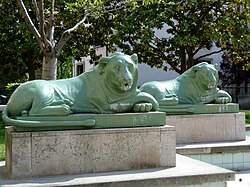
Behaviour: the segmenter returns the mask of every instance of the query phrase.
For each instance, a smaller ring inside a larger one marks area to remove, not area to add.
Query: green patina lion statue
[[[15,117],[20,116],[66,116],[72,113],[103,113],[138,112],[147,112],[153,110],[157,110],[158,104],[154,97],[147,93],[141,91],[137,89],[138,73],[138,58],[136,54],[130,56],[119,52],[117,52],[109,57],[101,57],[98,65],[91,70],[73,78],[58,80],[47,81],[45,80],[36,80],[27,82],[19,86],[12,95],[3,114],[3,118],[6,123],[13,123]]]
[[[153,81],[145,83],[140,89],[142,92],[146,92],[154,96],[159,103],[160,106],[168,106],[180,104],[204,104],[209,103],[224,104],[232,102],[232,97],[225,91],[217,89],[219,79],[218,72],[215,65],[210,64],[203,62],[192,67],[176,78],[172,80],[164,81]]]

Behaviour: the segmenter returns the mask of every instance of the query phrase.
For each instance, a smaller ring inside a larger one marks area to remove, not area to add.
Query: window
[[[84,72],[84,68],[83,64],[79,64],[78,66],[77,64],[76,71],[76,76],[77,76],[83,73]]]

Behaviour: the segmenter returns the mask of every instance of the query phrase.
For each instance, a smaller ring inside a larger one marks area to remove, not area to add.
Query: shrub
[[[246,111],[248,112],[245,112],[245,119],[246,123],[250,124],[250,111]]]

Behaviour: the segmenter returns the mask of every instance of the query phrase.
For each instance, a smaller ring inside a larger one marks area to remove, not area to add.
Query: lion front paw
[[[115,103],[110,105],[110,109],[114,112],[125,112],[129,111],[132,107],[133,106],[129,103]]]
[[[225,104],[231,102],[231,99],[227,97],[220,97],[215,99],[215,103],[220,104]]]
[[[148,112],[152,110],[153,106],[151,103],[138,103],[133,106],[133,111],[136,112]]]

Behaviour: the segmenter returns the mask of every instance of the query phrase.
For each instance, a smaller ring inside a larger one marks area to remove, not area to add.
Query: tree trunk
[[[186,57],[185,48],[182,46],[180,46],[180,52],[181,64],[180,68],[181,72],[181,74],[186,71],[187,67],[186,69]]]
[[[56,53],[45,53],[43,59],[42,75],[42,79],[47,80],[56,80],[57,72],[57,58],[55,54]]]
[[[35,80],[35,68],[34,64],[34,62],[35,64],[34,59],[29,58],[27,66],[28,66],[29,80]]]
[[[186,49],[188,57],[187,61],[187,65],[186,69],[187,69],[191,68],[194,64],[194,60],[193,49],[191,46],[187,46]]]

